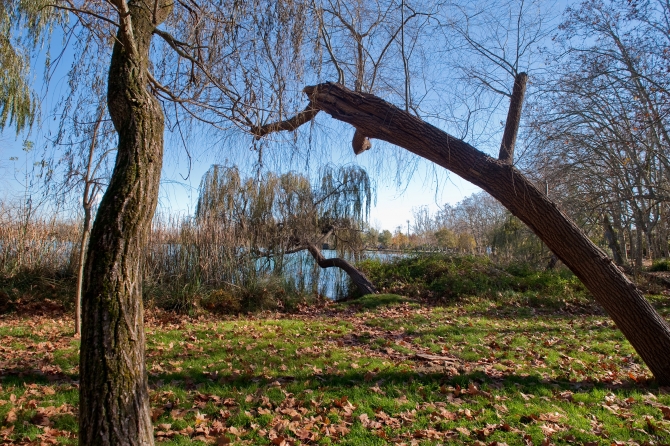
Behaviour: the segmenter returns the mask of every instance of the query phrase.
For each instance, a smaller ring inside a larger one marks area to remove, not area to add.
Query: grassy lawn
[[[147,355],[153,417],[157,442],[168,445],[201,444],[340,444],[345,445],[422,444],[527,445],[572,444],[579,445],[670,444],[670,389],[658,387],[623,336],[596,307],[570,300],[552,306],[514,293],[494,299],[468,298],[441,307],[428,307],[398,296],[367,297],[348,303],[305,308],[297,314],[264,313],[245,317],[184,316],[153,311],[147,315]],[[16,444],[76,444],[78,392],[78,341],[73,338],[71,317],[5,315],[0,317],[0,442]],[[667,319],[670,307],[665,297],[652,300]]]

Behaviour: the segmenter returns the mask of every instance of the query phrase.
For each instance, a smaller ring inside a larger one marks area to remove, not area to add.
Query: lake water
[[[322,269],[316,263],[308,252],[303,251],[298,253],[287,255],[286,264],[284,269],[287,275],[294,278],[299,286],[306,290],[314,289],[313,282],[315,276],[318,283],[315,291],[322,295],[332,299],[337,299],[347,294],[348,276],[341,269],[334,267]],[[376,258],[384,260],[405,256],[406,254],[397,252],[379,251],[364,251],[359,259],[370,258]],[[334,250],[321,250],[322,254],[326,258],[338,257],[338,253]],[[352,256],[344,256],[347,261],[354,263]]]

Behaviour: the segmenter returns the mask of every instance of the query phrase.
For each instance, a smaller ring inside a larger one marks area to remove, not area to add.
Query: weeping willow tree
[[[255,271],[257,259],[273,259],[273,271],[281,274],[285,255],[305,251],[309,252],[321,268],[337,267],[344,271],[363,294],[375,293],[376,289],[364,275],[343,258],[346,254],[358,252],[363,248],[360,226],[367,220],[372,196],[372,184],[365,170],[352,166],[336,168],[329,166],[323,169],[317,186],[313,186],[306,176],[295,173],[287,173],[280,175],[269,173],[258,178],[243,178],[237,168],[213,165],[202,179],[196,212],[197,227],[215,229],[206,231],[212,238],[210,246],[219,246],[216,253],[206,253],[219,258],[224,257],[229,265],[238,265],[242,262],[253,266],[249,268],[234,268],[238,271]],[[338,251],[338,258],[325,258],[319,248],[326,241]]]
[[[50,29],[50,25],[63,17],[48,2],[41,0],[4,0],[0,4],[0,131],[8,125],[15,128],[19,132],[32,124],[37,108],[37,98],[31,89],[30,82],[30,51],[38,47]]]

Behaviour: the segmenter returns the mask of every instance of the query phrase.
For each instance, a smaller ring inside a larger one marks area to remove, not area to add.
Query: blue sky
[[[327,116],[318,117],[324,126],[331,126],[337,136],[330,141],[328,151],[321,149],[315,151],[314,156],[331,158],[304,163],[310,169],[315,169],[320,163],[329,162],[336,165],[356,163],[366,168],[376,184],[377,196],[376,203],[371,210],[369,221],[374,228],[394,230],[398,225],[407,228],[407,219],[412,220],[412,210],[426,205],[433,213],[446,203],[454,204],[480,189],[452,174],[448,175],[441,167],[437,169],[426,163],[418,162],[416,157],[406,152],[375,141],[371,150],[357,157],[353,156],[350,144],[353,129],[348,127],[343,129]],[[212,164],[244,163],[251,169],[257,153],[249,150],[251,138],[240,137],[224,143],[208,141],[206,135],[199,136],[188,142],[200,148],[191,152],[191,163],[187,162],[188,157],[178,141],[167,135],[159,210],[160,212],[185,215],[193,212],[197,200],[198,186],[203,175]],[[42,99],[42,116],[29,133],[16,136],[11,129],[0,134],[0,199],[17,199],[24,195],[25,171],[41,159],[48,144],[49,135],[53,133],[57,124],[52,114],[58,99],[67,86],[66,73],[70,63],[66,54],[54,74],[47,91],[41,78],[40,57],[34,59],[35,74],[34,87]],[[483,143],[474,139],[468,141],[481,149],[490,150],[495,149],[498,130],[497,125],[499,118],[491,118],[485,125],[496,126],[488,134],[494,138]],[[34,150],[27,154],[21,149],[26,138],[34,143]],[[53,45],[60,40],[57,35],[53,37]],[[501,104],[506,108],[507,100],[503,100]]]
[[[331,157],[306,163],[313,170],[325,161],[337,165],[356,163],[367,169],[376,186],[376,203],[371,210],[369,221],[374,228],[393,230],[400,225],[406,231],[407,220],[413,221],[412,210],[426,205],[433,213],[446,203],[453,204],[480,189],[441,168],[434,168],[427,163],[418,161],[418,157],[384,143],[373,141],[373,148],[357,157],[353,156],[350,144],[353,128],[335,129],[343,134],[330,143],[331,150],[315,150],[315,157]],[[6,129],[0,136],[0,200],[22,200],[26,192],[26,183],[30,183],[30,175],[25,175],[43,158],[45,153],[55,153],[48,140],[57,130],[57,101],[67,89],[67,70],[71,64],[66,52],[47,89],[42,79],[43,56],[38,56],[33,63],[35,78],[32,85],[41,98],[41,116],[29,131],[17,135],[13,129]],[[191,163],[177,138],[166,134],[164,163],[159,208],[159,212],[183,215],[191,215],[195,208],[200,180],[212,164],[246,164],[252,170],[257,154],[248,150],[252,138],[238,137],[226,142],[213,142],[204,135],[191,138],[190,144],[201,148],[190,153]],[[327,127],[339,125],[327,116],[319,116],[319,120]],[[22,149],[26,140],[32,141],[33,150],[27,153]],[[411,166],[408,172],[398,173],[407,166]],[[51,42],[59,42],[58,36],[54,36]],[[67,210],[67,217],[72,216],[72,210]],[[31,192],[40,194],[34,187]]]
[[[369,221],[372,226],[393,231],[399,225],[406,229],[406,220],[412,220],[412,210],[421,206],[428,206],[433,213],[446,203],[454,204],[466,196],[481,190],[451,173],[448,177],[442,174],[436,178],[435,171],[421,162],[410,179],[396,183],[394,172],[372,175],[377,187],[377,198],[376,205],[372,207]],[[159,211],[183,215],[192,213],[195,207],[200,180],[211,164],[226,162],[222,156],[211,152],[198,155],[193,159],[190,174],[186,179],[188,168],[183,156],[171,154],[169,148],[164,164]],[[17,137],[12,130],[3,132],[0,138],[0,200],[21,200],[25,193],[26,171],[30,171],[33,165],[41,160],[45,141],[45,132],[35,128],[29,135],[22,134]],[[25,137],[34,142],[34,149],[28,153],[22,150]],[[361,163],[365,165],[365,157],[372,158],[373,153],[365,153],[359,156]]]

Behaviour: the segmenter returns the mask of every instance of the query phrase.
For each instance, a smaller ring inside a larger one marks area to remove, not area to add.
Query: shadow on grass
[[[73,385],[78,386],[79,375],[67,374],[59,372],[43,372],[39,370],[31,369],[24,369],[12,368],[10,369],[0,368],[0,383],[4,386],[27,386],[31,384],[46,385]]]

